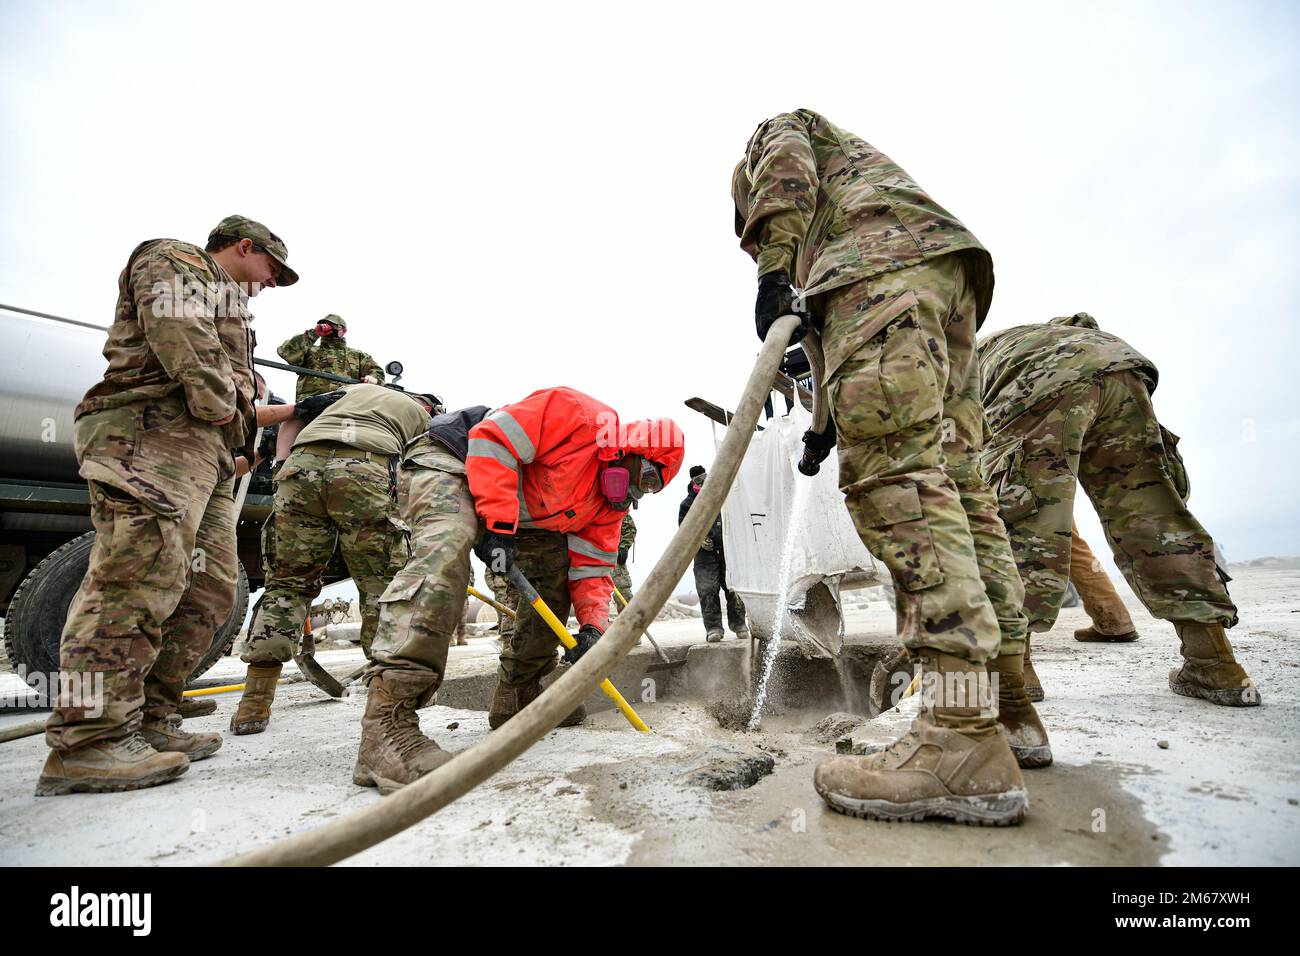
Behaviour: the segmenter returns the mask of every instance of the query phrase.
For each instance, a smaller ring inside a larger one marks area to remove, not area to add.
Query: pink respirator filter
[[[621,467],[608,467],[602,472],[601,481],[602,491],[610,502],[619,503],[626,501],[631,481],[628,469]]]

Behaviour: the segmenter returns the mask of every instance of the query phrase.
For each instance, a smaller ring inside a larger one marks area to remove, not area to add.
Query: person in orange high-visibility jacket
[[[495,572],[505,574],[515,562],[559,619],[565,621],[571,606],[579,624],[578,647],[565,656],[575,662],[606,630],[623,515],[642,495],[661,491],[676,476],[685,455],[682,430],[670,419],[640,420],[624,424],[612,408],[574,389],[559,387],[539,390],[518,402],[496,409],[470,430],[466,466],[469,488],[484,530],[474,552]],[[558,640],[539,616],[521,603],[514,633],[502,649],[497,688],[489,715],[490,726],[498,727],[539,695],[541,678],[555,668]],[[583,717],[580,710],[564,722],[575,723]]]

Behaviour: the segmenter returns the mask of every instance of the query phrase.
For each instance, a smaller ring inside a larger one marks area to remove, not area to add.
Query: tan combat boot
[[[217,708],[216,702],[209,698],[191,698],[182,696],[176,712],[184,719],[206,716],[215,712]]]
[[[185,772],[191,762],[184,754],[175,752],[158,753],[137,733],[123,738],[95,741],[70,751],[51,750],[43,767],[35,792],[37,796],[60,795],[79,792],[113,792],[140,789],[168,782]]]
[[[926,704],[906,734],[878,753],[867,756],[839,756],[818,764],[813,778],[816,790],[833,810],[860,818],[894,821],[918,821],[928,817],[941,817],[968,824],[1007,825],[1019,823],[1027,813],[1028,797],[1024,781],[1005,734],[990,711],[977,707],[930,706]],[[984,677],[984,667],[928,650],[923,652],[923,668],[938,676],[936,692],[933,682],[924,692],[938,702],[951,702],[953,698],[942,689],[946,675]]]
[[[508,683],[499,676],[488,716],[490,728],[496,730],[542,694],[541,679],[555,669],[557,661],[553,658],[535,677],[518,683]],[[585,704],[580,705],[556,726],[568,727],[580,724],[586,717]]]
[[[1032,665],[1030,645],[1030,635],[1026,635],[1026,643],[1023,658],[1023,679],[1025,695],[1028,700],[1035,703],[1043,701],[1045,696],[1041,683]]]
[[[375,786],[386,795],[414,781],[452,759],[452,755],[420,731],[417,708],[430,696],[438,678],[430,671],[409,671],[389,668],[378,672],[370,679],[366,709],[362,719],[362,734],[352,782],[360,786]]]
[[[1169,686],[1174,693],[1184,696],[1200,698],[1224,706],[1257,706],[1260,702],[1260,696],[1252,681],[1236,660],[1223,625],[1175,620],[1174,625],[1179,635],[1184,662],[1183,667],[1169,671]]]
[[[997,719],[1007,736],[1012,752],[1021,768],[1035,768],[1049,766],[1053,759],[1047,733],[1033,705],[1026,696],[1023,673],[1023,654],[997,656],[987,662],[988,674],[997,676],[998,711]]]
[[[208,757],[221,748],[223,740],[220,734],[215,732],[203,733],[187,733],[182,730],[182,717],[178,714],[171,714],[164,718],[152,721],[146,718],[141,727],[141,736],[155,750],[161,753],[184,753],[191,762]]]
[[[269,663],[249,664],[245,680],[245,688],[236,711],[232,716],[230,728],[235,735],[262,733],[268,725],[276,687],[283,665],[278,662]]]

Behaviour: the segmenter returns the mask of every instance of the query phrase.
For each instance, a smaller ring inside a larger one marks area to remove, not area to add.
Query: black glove
[[[759,280],[755,311],[756,327],[759,339],[764,341],[771,325],[777,320],[787,315],[796,314],[801,318],[801,326],[797,328],[788,343],[792,345],[803,339],[810,325],[810,319],[807,314],[796,310],[793,293],[787,273],[778,271],[763,275]]]
[[[620,547],[618,551],[617,565],[625,565],[629,556],[629,549],[624,547]]]
[[[277,430],[272,428],[265,428],[260,442],[257,449],[257,456],[260,460],[270,462],[274,460],[275,456],[277,436]]]
[[[310,397],[295,403],[293,416],[309,423],[331,405],[343,397],[345,393],[339,390]]]
[[[489,570],[506,577],[515,564],[517,556],[517,543],[514,536],[491,531],[486,531],[474,547],[475,554],[482,560]]]
[[[803,440],[806,449],[798,466],[800,473],[810,477],[815,475],[819,472],[821,463],[828,457],[830,452],[836,445],[836,428],[833,416],[829,416],[824,432],[819,433],[810,429],[804,433]]]
[[[594,646],[601,636],[601,632],[594,625],[583,625],[576,636],[577,645],[573,648],[567,649],[562,657],[566,663],[576,664],[586,652]]]

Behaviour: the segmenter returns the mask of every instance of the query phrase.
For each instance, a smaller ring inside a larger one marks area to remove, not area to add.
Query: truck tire
[[[87,571],[94,535],[93,530],[67,542],[44,559],[22,581],[10,602],[4,632],[5,653],[16,672],[20,666],[32,674],[49,674],[58,670],[60,638],[70,605]],[[243,623],[250,593],[248,579],[242,563],[238,567],[238,579],[235,603],[227,620],[214,636],[212,644],[189,678],[191,682],[210,667],[229,649]]]

